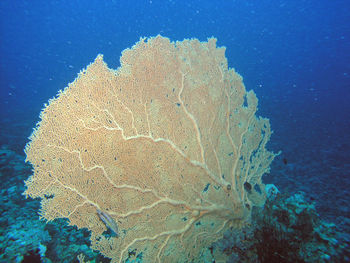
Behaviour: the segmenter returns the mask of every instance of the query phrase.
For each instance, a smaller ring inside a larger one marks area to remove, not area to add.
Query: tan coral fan
[[[268,119],[256,118],[257,98],[253,92],[246,92],[240,76],[227,66],[224,48],[217,48],[214,37],[203,43],[195,39],[172,43],[166,38],[158,36],[147,40],[142,39],[132,48],[124,51],[121,58],[121,67],[117,70],[109,69],[100,54],[57,98],[51,100],[41,114],[41,122],[33,133],[26,148],[27,159],[34,166],[34,173],[26,182],[26,196],[42,198],[41,217],[50,221],[56,218],[69,218],[70,224],[91,230],[92,247],[116,262],[125,260],[131,252],[141,253],[145,262],[184,262],[191,259],[197,260],[201,250],[219,238],[228,227],[248,223],[252,206],[263,204],[265,197],[261,177],[268,169],[275,155],[264,148],[271,135]],[[118,224],[119,236],[107,237],[102,234],[107,228],[96,213],[102,210]]]

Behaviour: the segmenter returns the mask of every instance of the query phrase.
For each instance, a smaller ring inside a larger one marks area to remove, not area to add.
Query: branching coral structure
[[[162,35],[152,38],[142,39],[131,48],[123,51],[120,61],[122,65],[116,70],[109,69],[100,54],[86,69],[81,71],[75,81],[48,103],[41,113],[41,120],[32,134],[25,150],[28,161],[33,165],[33,174],[26,182],[25,196],[33,198],[41,198],[40,217],[49,221],[59,218],[68,218],[71,225],[91,230],[91,247],[116,262],[123,262],[131,255],[141,255],[145,262],[196,262],[204,249],[221,237],[229,227],[238,227],[249,223],[252,207],[262,205],[266,198],[261,176],[268,171],[275,154],[265,149],[271,134],[269,120],[255,115],[258,101],[253,91],[247,92],[239,75],[228,67],[224,48],[217,48],[215,37],[203,42],[193,39],[173,43]],[[108,236],[102,234],[109,228],[118,233]],[[218,253],[217,260],[224,256]]]

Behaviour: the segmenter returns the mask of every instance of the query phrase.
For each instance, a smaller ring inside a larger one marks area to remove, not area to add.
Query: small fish
[[[283,162],[286,166],[288,164],[288,160],[285,158],[283,158]]]
[[[106,212],[102,211],[98,209],[97,208],[97,213],[102,222],[113,232],[115,233],[117,237],[119,237],[119,233],[118,226],[114,219]]]

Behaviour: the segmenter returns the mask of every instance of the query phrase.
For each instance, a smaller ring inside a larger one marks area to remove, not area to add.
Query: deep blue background
[[[122,50],[133,45],[140,37],[161,34],[175,41],[195,37],[203,41],[212,36],[218,37],[218,45],[227,47],[226,55],[230,65],[243,76],[247,89],[254,89],[259,99],[259,114],[270,119],[274,133],[271,140],[270,149],[283,151],[282,155],[273,163],[271,176],[266,176],[266,181],[273,182],[282,190],[289,191],[304,190],[318,200],[321,212],[325,215],[350,217],[349,207],[350,131],[350,2],[338,0],[283,1],[279,0],[216,0],[196,1],[174,0],[131,1],[73,0],[58,1],[36,0],[27,1],[13,0],[1,0],[0,8],[0,143],[22,154],[27,138],[38,119],[39,112],[45,102],[75,79],[79,71],[95,59],[101,52],[109,66],[115,68],[119,66],[119,58]]]

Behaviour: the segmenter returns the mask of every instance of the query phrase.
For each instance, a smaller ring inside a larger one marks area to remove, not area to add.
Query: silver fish
[[[107,227],[108,228],[115,233],[118,238],[119,236],[119,231],[118,226],[114,219],[106,212],[102,211],[98,209],[97,208],[97,213],[102,222],[103,222]]]

